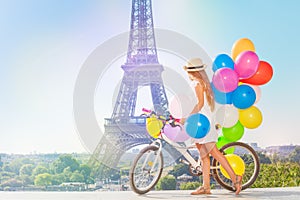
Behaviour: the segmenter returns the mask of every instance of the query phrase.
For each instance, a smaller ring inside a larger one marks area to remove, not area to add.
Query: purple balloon
[[[166,124],[163,129],[163,134],[165,135],[171,140],[175,142],[183,142],[189,139],[190,137],[185,131],[184,127],[182,125],[178,125],[174,127],[173,128],[170,124]]]
[[[252,51],[245,51],[241,53],[240,53],[236,59],[234,69],[238,75],[240,79],[244,79],[249,78],[255,74],[258,68],[259,64],[259,59],[256,53]]]
[[[238,75],[234,70],[226,67],[222,68],[221,68],[216,71],[215,72],[212,79],[213,84],[217,90],[218,90],[224,93],[231,92],[237,88],[239,80]]]

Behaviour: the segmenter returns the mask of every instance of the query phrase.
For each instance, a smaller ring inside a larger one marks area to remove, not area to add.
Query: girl
[[[210,189],[210,159],[209,154],[211,154],[223,167],[227,172],[231,179],[232,180],[236,195],[238,195],[242,188],[242,177],[235,174],[232,168],[228,162],[225,156],[220,152],[216,146],[216,143],[218,136],[217,130],[213,128],[215,126],[211,126],[211,130],[209,132],[204,138],[198,139],[193,139],[193,143],[195,143],[200,155],[202,163],[203,171],[203,185],[191,193],[193,195],[207,194],[211,194]],[[199,58],[190,59],[184,68],[193,84],[194,89],[198,102],[194,107],[190,114],[194,114],[200,112],[208,116],[212,114],[215,108],[214,95],[207,75],[205,71],[206,65],[201,62],[203,61]],[[182,119],[181,122],[184,123],[185,119]],[[209,106],[205,106],[206,103]]]

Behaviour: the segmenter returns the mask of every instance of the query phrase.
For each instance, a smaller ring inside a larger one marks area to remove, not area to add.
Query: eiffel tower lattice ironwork
[[[117,166],[118,162],[125,151],[142,144],[147,144],[151,142],[151,138],[146,131],[145,124],[145,117],[135,116],[135,112],[138,90],[140,86],[150,87],[152,98],[153,108],[158,113],[164,114],[167,112],[168,102],[161,74],[163,70],[163,66],[159,64],[157,54],[154,32],[151,0],[132,0],[131,20],[127,58],[126,63],[121,66],[124,71],[124,73],[115,105],[111,118],[105,120],[105,132],[94,152],[91,158],[94,165],[97,160],[102,164],[97,170],[97,174],[101,174],[105,171],[104,166]],[[179,158],[179,153],[168,144],[164,144],[164,148],[175,158]]]

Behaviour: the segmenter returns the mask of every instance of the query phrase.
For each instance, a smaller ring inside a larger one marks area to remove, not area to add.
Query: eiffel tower
[[[132,0],[131,23],[130,27],[129,42],[127,54],[127,59],[125,64],[120,67],[124,70],[124,74],[111,118],[105,120],[105,132],[100,142],[97,146],[91,158],[92,165],[96,166],[95,164],[100,162],[101,164],[97,169],[97,174],[103,174],[108,167],[116,166],[124,152],[138,145],[151,143],[152,139],[146,131],[145,124],[145,117],[135,116],[135,111],[138,91],[140,87],[150,87],[152,97],[153,109],[159,114],[166,114],[168,106],[168,102],[162,78],[163,66],[158,61],[154,32],[151,0]],[[164,147],[175,159],[179,157],[179,153],[165,142]]]

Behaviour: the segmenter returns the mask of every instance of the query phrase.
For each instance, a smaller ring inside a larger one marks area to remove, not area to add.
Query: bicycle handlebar
[[[142,111],[148,114],[148,116],[155,115],[158,119],[163,120],[168,120],[170,119],[163,116],[160,115],[160,116],[155,113],[155,112],[145,108],[142,108]]]
[[[148,114],[148,116],[154,115],[158,118],[157,119],[164,121],[168,121],[170,125],[174,127],[175,126],[179,126],[174,123],[177,122],[179,123],[180,121],[180,119],[177,119],[173,117],[173,116],[169,114],[167,117],[159,115],[161,116],[158,116],[155,112],[145,108],[142,108],[142,111]]]
[[[142,111],[147,113],[151,113],[151,110],[145,109],[147,108],[142,108]]]

